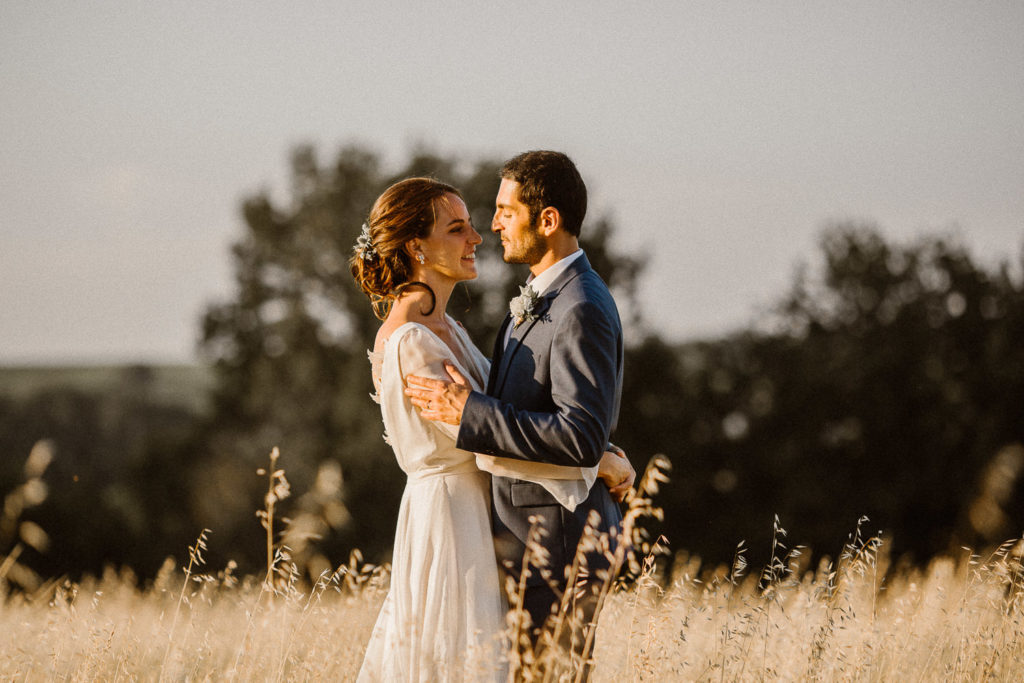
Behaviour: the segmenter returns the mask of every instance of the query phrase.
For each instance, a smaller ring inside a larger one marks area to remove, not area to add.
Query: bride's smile
[[[435,203],[436,218],[430,233],[426,238],[421,238],[412,247],[416,261],[413,265],[415,270],[417,266],[424,272],[425,280],[438,276],[455,282],[477,278],[475,258],[476,246],[482,242],[482,238],[473,226],[464,201],[456,195],[449,193]]]

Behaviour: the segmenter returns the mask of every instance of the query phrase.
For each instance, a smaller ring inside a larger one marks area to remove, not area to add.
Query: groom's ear
[[[559,227],[562,227],[562,218],[557,208],[549,206],[542,209],[538,217],[538,229],[540,233],[548,237],[552,236]]]

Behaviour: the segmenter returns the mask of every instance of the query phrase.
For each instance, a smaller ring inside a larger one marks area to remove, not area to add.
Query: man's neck
[[[551,244],[539,261],[530,265],[530,270],[533,276],[537,277],[546,270],[560,261],[576,252],[579,248],[578,238],[574,237],[568,237]]]

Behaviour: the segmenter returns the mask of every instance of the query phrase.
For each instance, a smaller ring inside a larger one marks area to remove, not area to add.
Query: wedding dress
[[[505,603],[493,548],[489,473],[539,483],[570,510],[587,497],[598,468],[569,468],[472,453],[455,448],[456,426],[424,420],[404,394],[404,378],[410,374],[447,380],[444,360],[450,360],[476,391],[483,391],[490,365],[459,324],[447,317],[456,332],[452,349],[423,324],[409,322],[394,330],[380,353],[369,353],[387,439],[400,466],[408,478],[400,506],[392,560],[391,586],[376,621],[358,678],[358,682],[502,681],[507,679],[507,644],[504,634]]]
[[[487,375],[486,359],[471,345],[460,328],[459,349],[451,349],[426,326],[407,322],[392,333],[379,355],[370,353],[386,434],[398,462],[408,479],[400,506],[392,562],[391,585],[376,622],[358,678],[359,682],[481,681],[506,679],[503,630],[505,609],[493,547],[490,518],[490,476],[478,468],[473,454],[454,448],[457,427],[423,420],[404,394],[403,378],[410,374],[440,378],[446,377],[443,361],[448,358],[479,390]]]

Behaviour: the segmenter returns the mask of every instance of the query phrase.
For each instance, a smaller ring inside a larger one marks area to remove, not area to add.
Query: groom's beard
[[[539,262],[547,251],[547,244],[535,227],[523,232],[518,240],[506,240],[503,244],[503,260],[509,264],[523,264],[532,265]]]

